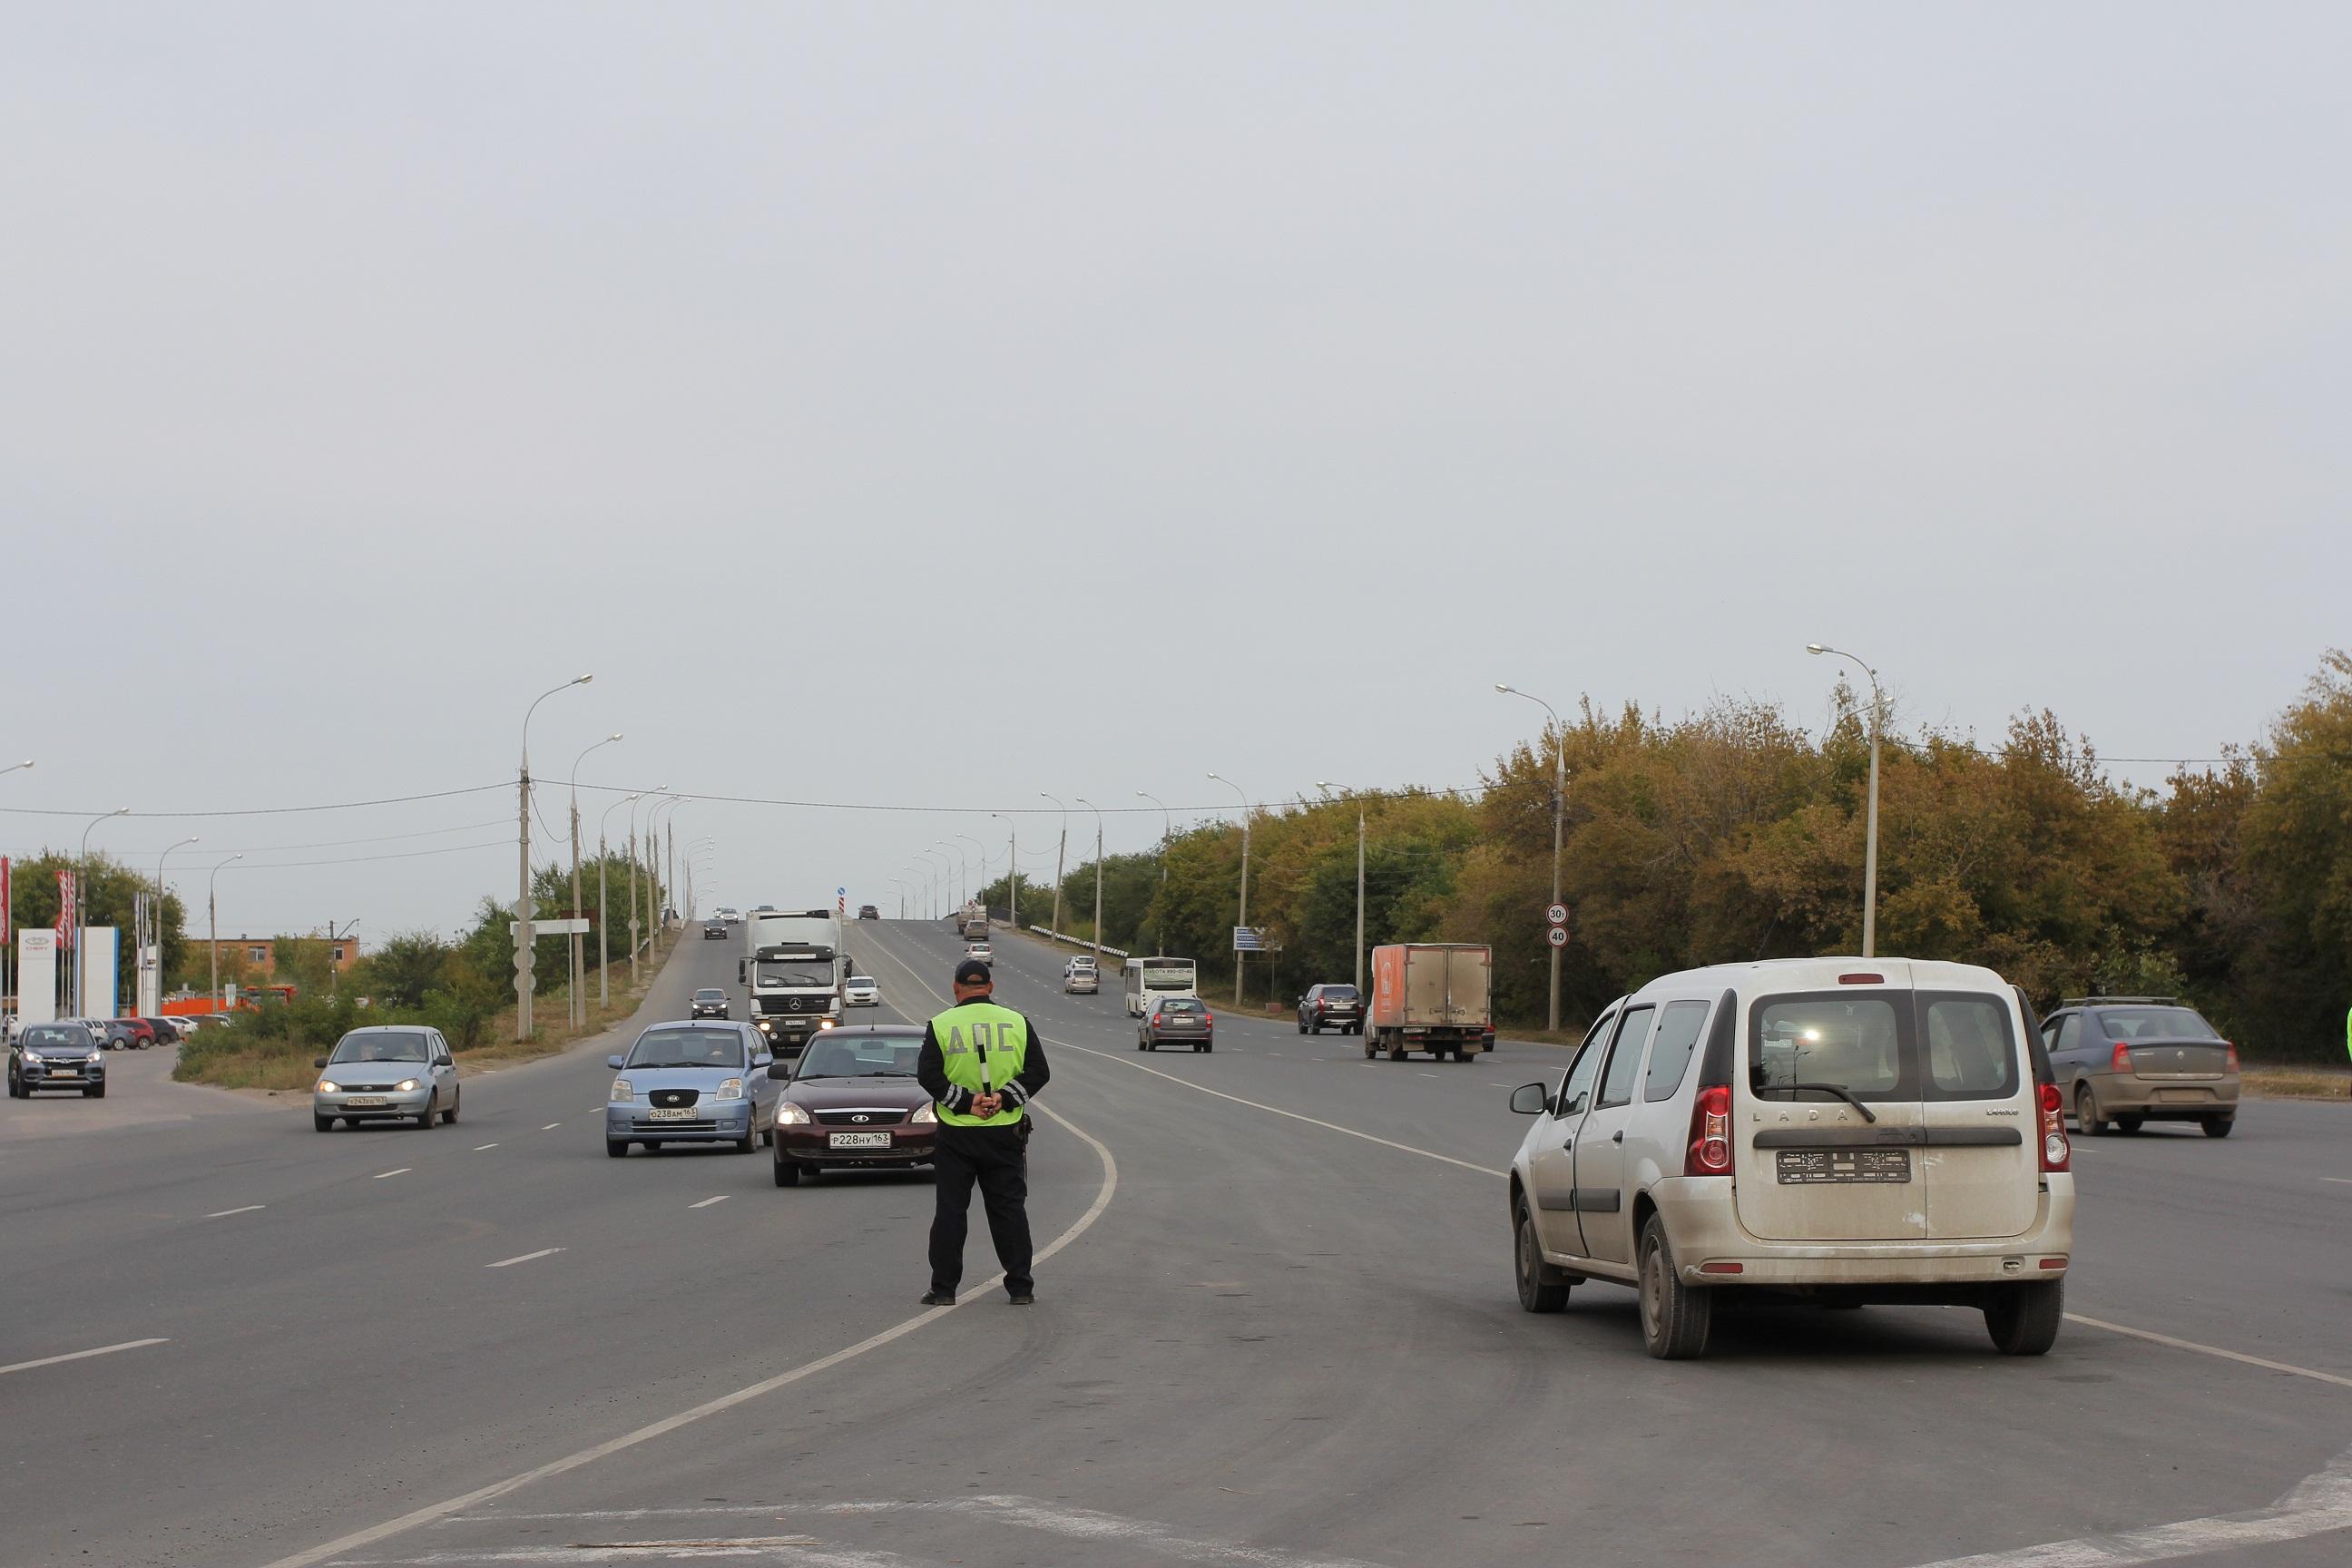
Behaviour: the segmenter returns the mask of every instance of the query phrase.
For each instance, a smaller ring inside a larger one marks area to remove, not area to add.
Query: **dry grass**
[[[2352,1102],[2352,1069],[2314,1066],[2291,1068],[2244,1067],[2241,1073],[2242,1093],[2263,1098],[2331,1100]]]

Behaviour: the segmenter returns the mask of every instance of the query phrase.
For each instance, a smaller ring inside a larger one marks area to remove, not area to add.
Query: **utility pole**
[[[335,944],[340,940],[348,940],[361,921],[354,918],[339,936],[335,921],[331,917],[328,922],[328,958],[330,972],[330,996],[336,994],[340,966],[336,958]]]
[[[631,794],[622,801],[610,804],[600,821],[598,868],[598,906],[597,931],[599,942],[599,1009],[609,1005],[609,956],[607,900],[607,884],[609,852],[606,838],[606,828],[611,812],[622,804],[634,803],[639,796]]]
[[[1356,889],[1357,896],[1354,983],[1360,999],[1362,994],[1365,951],[1366,816],[1360,802]]]
[[[570,794],[572,921],[575,928],[568,938],[568,1015],[574,1029],[584,1027],[587,1016],[584,997],[584,944],[582,933],[576,928],[583,916],[580,860],[582,843],[581,823],[577,793],[577,775],[582,761],[596,749],[624,740],[624,733],[616,731],[584,749],[578,756],[572,770]]]
[[[221,868],[243,858],[243,852],[230,856],[215,866],[208,879],[208,892],[207,896],[209,939],[211,952],[211,992],[209,1012],[218,1012],[221,997],[218,972],[218,952],[216,896],[216,879]]]
[[[1092,931],[1094,957],[1097,969],[1099,973],[1102,944],[1103,853],[1104,844],[1103,819],[1100,808],[1084,797],[1074,797],[1095,812],[1097,817],[1097,837],[1095,861],[1095,902]]]
[[[519,872],[514,957],[518,1040],[529,1040],[532,1034],[532,993],[535,988],[533,904],[530,884],[530,779],[528,754],[528,734],[530,721],[539,704],[558,692],[593,680],[593,674],[583,674],[541,694],[528,707],[523,723],[519,773]]]
[[[1009,834],[1008,855],[1008,924],[1016,931],[1019,928],[1017,900],[1018,869],[1017,845],[1017,831],[1012,819],[1003,814],[992,813],[992,817],[1005,822]]]
[[[1062,812],[1062,823],[1057,847],[1055,882],[1051,930],[1055,941],[1059,939],[1063,903],[1063,882],[1066,861],[1066,806],[1050,793],[1040,791],[1041,795],[1054,803]]]
[[[1160,852],[1160,899],[1159,921],[1155,921],[1154,946],[1164,948],[1164,902],[1168,874],[1168,849],[1172,838],[1172,817],[1164,802],[1148,792],[1139,789],[1136,794],[1160,806],[1163,813],[1163,837]]]

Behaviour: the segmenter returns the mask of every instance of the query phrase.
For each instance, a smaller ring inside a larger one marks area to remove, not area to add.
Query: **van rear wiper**
[[[1788,1082],[1758,1086],[1758,1093],[1772,1090],[1811,1090],[1828,1093],[1852,1105],[1862,1113],[1868,1123],[1875,1124],[1877,1118],[1870,1108],[1843,1086],[1822,1082]]]

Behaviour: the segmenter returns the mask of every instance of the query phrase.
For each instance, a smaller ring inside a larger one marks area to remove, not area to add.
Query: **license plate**
[[[388,1104],[388,1100],[382,1097],[367,1097],[354,1096],[346,1099],[345,1105],[360,1108],[383,1107]]]
[[[658,1121],[686,1121],[693,1118],[694,1111],[692,1107],[652,1108],[648,1113],[648,1120]]]
[[[1903,1149],[1883,1150],[1859,1149],[1811,1151],[1783,1149],[1777,1153],[1777,1177],[1780,1184],[1906,1184],[1911,1180],[1909,1151]]]
[[[828,1146],[833,1149],[887,1149],[892,1145],[892,1135],[888,1132],[834,1132],[829,1135]]]

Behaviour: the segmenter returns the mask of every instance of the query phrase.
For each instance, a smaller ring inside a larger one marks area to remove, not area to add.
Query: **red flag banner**
[[[0,948],[4,948],[13,941],[13,887],[11,860],[5,857],[0,857]]]
[[[56,927],[58,946],[61,951],[71,949],[74,945],[73,910],[75,896],[75,876],[72,870],[62,868],[57,872],[59,899],[59,907]]]

